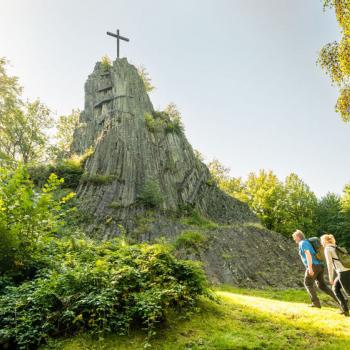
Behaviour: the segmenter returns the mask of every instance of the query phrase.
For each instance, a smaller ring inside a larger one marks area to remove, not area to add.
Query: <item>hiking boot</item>
[[[315,308],[321,308],[321,305],[311,304],[310,307]]]

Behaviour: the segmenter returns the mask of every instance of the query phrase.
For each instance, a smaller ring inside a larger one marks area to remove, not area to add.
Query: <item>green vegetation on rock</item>
[[[158,183],[155,179],[150,179],[146,180],[144,185],[140,193],[139,197],[142,203],[146,206],[153,208],[159,208],[161,205],[163,201],[163,196],[161,192],[160,187]]]
[[[104,55],[101,59],[101,66],[104,71],[108,71],[112,66],[112,62],[109,56],[108,55]]]
[[[179,249],[183,248],[185,249],[189,249],[191,248],[197,250],[204,247],[208,239],[204,234],[198,231],[183,231],[176,239],[174,243],[175,248]]]
[[[180,221],[184,224],[191,226],[195,226],[202,229],[207,229],[209,230],[218,228],[220,226],[216,223],[215,223],[202,215],[196,210],[195,209],[191,209],[187,215],[183,217],[182,217]]]
[[[171,104],[166,107],[164,111],[155,111],[151,114],[149,113],[145,113],[144,117],[147,127],[150,132],[162,132],[180,134],[184,133],[184,128],[180,114],[177,109],[177,107],[173,104]]]

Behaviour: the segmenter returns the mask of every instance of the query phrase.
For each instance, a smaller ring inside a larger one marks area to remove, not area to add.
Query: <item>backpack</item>
[[[320,261],[324,261],[326,260],[325,258],[324,249],[321,243],[321,241],[319,237],[311,237],[307,239],[310,242],[316,253],[315,254],[315,258]]]
[[[345,248],[336,246],[336,252],[338,256],[338,259],[334,259],[340,261],[341,264],[346,268],[350,268],[350,256],[346,249]]]

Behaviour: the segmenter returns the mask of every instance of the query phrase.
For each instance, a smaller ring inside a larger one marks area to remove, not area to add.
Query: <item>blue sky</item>
[[[119,28],[122,34],[130,38],[130,43],[121,43],[121,56],[126,56],[132,64],[145,66],[156,88],[151,97],[155,108],[161,108],[173,101],[181,111],[188,139],[209,161],[215,157],[231,170],[231,175],[246,178],[249,172],[255,172],[262,168],[273,170],[281,179],[295,171],[319,197],[330,191],[341,193],[343,186],[350,181],[350,163],[348,159],[350,145],[349,124],[344,124],[333,110],[338,92],[316,64],[318,50],[326,43],[338,39],[340,35],[338,25],[331,11],[323,12],[321,0],[113,0],[25,0],[0,0],[0,56],[6,56],[11,62],[11,73],[18,76],[25,89],[24,96],[31,98],[38,97],[59,115],[69,113],[72,108],[83,108],[83,87],[97,60],[106,54],[112,57],[116,56],[115,41],[104,33]]]

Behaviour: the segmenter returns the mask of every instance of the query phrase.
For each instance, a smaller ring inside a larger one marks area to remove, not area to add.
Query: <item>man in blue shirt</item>
[[[327,285],[324,280],[323,273],[324,275],[324,267],[322,262],[315,257],[316,253],[312,245],[309,241],[305,239],[304,234],[299,229],[293,233],[292,237],[299,247],[299,254],[304,265],[306,269],[304,279],[304,285],[309,295],[312,302],[311,307],[321,308],[321,304],[316,292],[315,281],[318,287],[323,291],[334,299],[338,303],[339,303],[336,297],[331,289]]]

